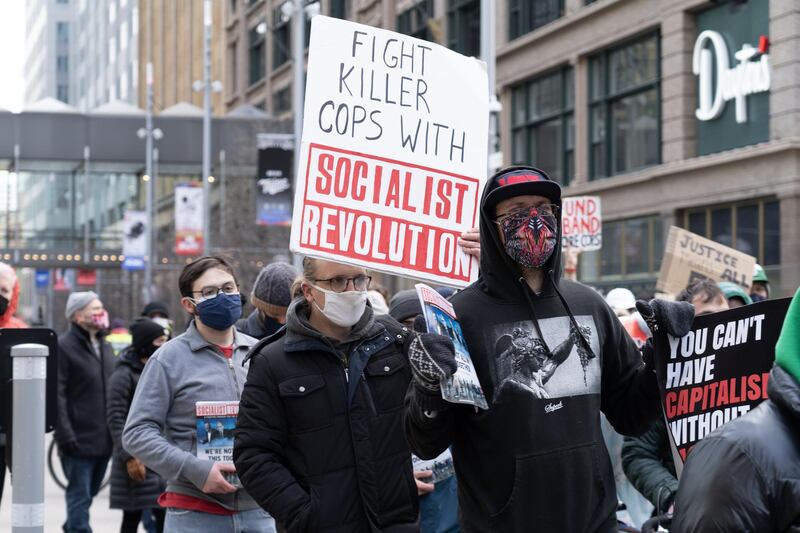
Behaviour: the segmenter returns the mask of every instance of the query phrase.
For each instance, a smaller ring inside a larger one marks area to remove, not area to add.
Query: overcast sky
[[[12,111],[20,111],[23,105],[24,85],[24,43],[25,31],[24,26],[25,0],[0,0],[0,107]]]

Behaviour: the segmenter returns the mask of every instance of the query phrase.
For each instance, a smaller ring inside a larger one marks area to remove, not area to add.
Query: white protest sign
[[[312,19],[302,141],[296,185],[291,240],[291,251],[366,267],[376,270],[462,287],[477,278],[478,260],[465,254],[457,244],[459,233],[477,225],[479,200],[487,170],[488,116],[488,83],[484,64],[435,44],[385,30],[318,15]]]
[[[600,250],[602,243],[602,228],[601,201],[599,196],[563,197],[561,210],[562,214],[562,249],[571,248],[586,251]]]

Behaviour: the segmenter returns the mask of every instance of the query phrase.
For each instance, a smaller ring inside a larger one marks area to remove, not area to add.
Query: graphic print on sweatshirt
[[[546,399],[599,393],[601,380],[600,352],[596,326],[592,317],[588,315],[575,316],[583,336],[587,340],[592,351],[588,352],[577,338],[577,334],[568,317],[558,317],[539,320],[541,331],[551,351],[549,352],[538,336],[532,320],[503,324],[496,327],[494,333],[495,388],[494,401],[515,389],[528,393],[539,399]]]

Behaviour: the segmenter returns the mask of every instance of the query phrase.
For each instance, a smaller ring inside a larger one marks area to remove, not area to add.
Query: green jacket
[[[647,432],[637,437],[625,437],[621,455],[624,472],[634,487],[655,506],[657,513],[665,513],[673,501],[678,485],[674,463],[668,439],[667,429],[663,420],[657,420]]]

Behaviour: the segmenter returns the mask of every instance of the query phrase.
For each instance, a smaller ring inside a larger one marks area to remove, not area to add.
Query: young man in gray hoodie
[[[235,331],[234,324],[241,315],[241,302],[238,285],[231,265],[221,257],[203,257],[186,266],[179,279],[182,307],[193,316],[186,332],[163,345],[150,359],[143,370],[123,433],[123,448],[167,480],[167,488],[157,502],[167,509],[164,531],[195,533],[210,531],[217,533],[275,532],[274,520],[254,502],[246,492],[231,483],[235,468],[233,464],[197,458],[197,428],[196,403],[202,401],[239,402],[248,369],[241,364],[255,339]]]

